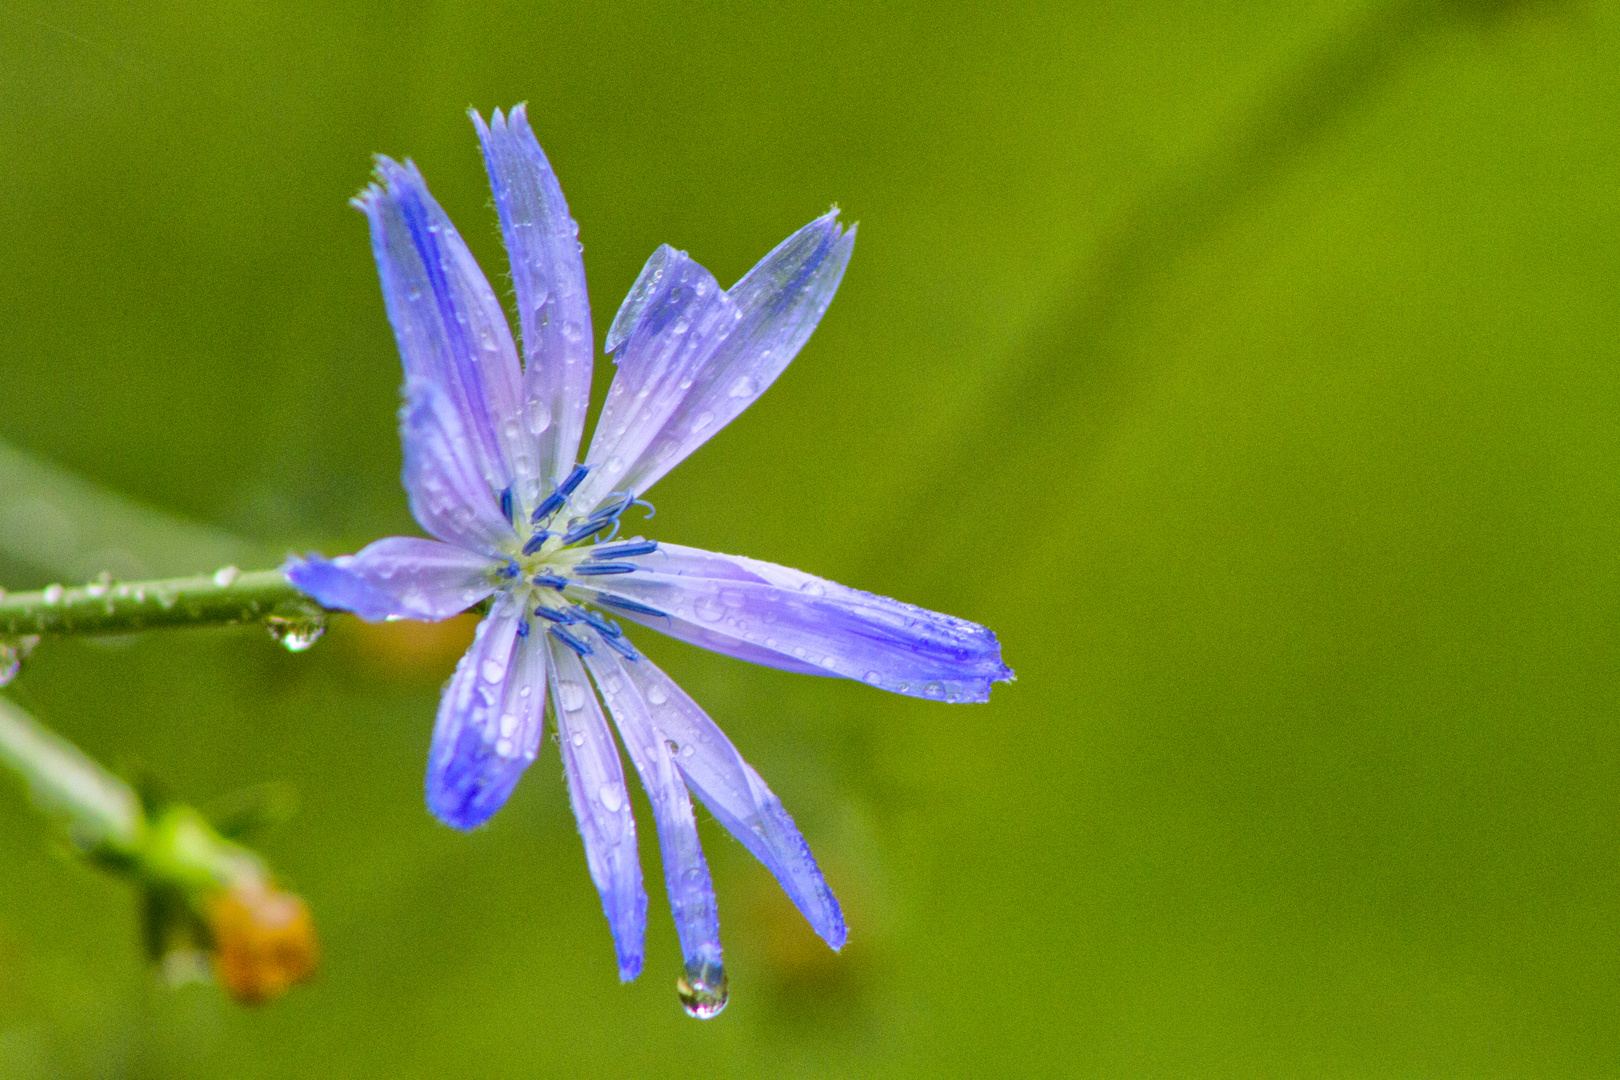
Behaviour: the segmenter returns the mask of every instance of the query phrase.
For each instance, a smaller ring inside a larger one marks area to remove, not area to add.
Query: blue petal
[[[647,900],[642,881],[635,826],[617,749],[577,654],[548,635],[533,635],[548,646],[553,706],[570,799],[585,849],[589,873],[599,892],[615,945],[620,979],[627,982],[639,974],[643,963]]]
[[[686,782],[720,822],[768,868],[816,932],[834,949],[841,948],[848,935],[841,911],[802,836],[779,801],[715,723],[671,679],[644,656],[637,661],[620,665],[620,672],[630,681],[656,732],[679,748],[673,758]]]
[[[982,625],[854,589],[778,565],[660,542],[656,553],[629,561],[640,567],[637,572],[573,582],[573,588],[605,599],[620,598],[667,614],[660,617],[622,606],[614,609],[624,617],[713,651],[784,670],[849,678],[896,693],[944,701],[987,701],[992,683],[1011,680],[1014,674],[1002,661],[997,637]]]
[[[408,381],[399,417],[403,455],[402,481],[413,515],[426,531],[442,540],[497,557],[517,540],[511,522],[502,514],[499,502],[476,469],[471,439],[448,396],[429,380]]]
[[[560,481],[575,462],[589,400],[593,357],[593,332],[577,225],[571,218],[560,186],[527,121],[525,106],[516,106],[506,118],[496,109],[487,125],[473,112],[511,266],[524,354],[523,430],[535,463],[528,469],[518,468],[520,482],[531,474],[543,484],[522,494],[531,505],[549,491],[549,482]]]
[[[616,345],[615,372],[585,460],[593,468],[574,499],[575,505],[589,511],[611,492],[621,489],[620,481],[641,458],[663,452],[650,444],[668,418],[680,408],[685,395],[712,354],[738,324],[739,312],[709,272],[680,251],[662,245],[646,263],[609,332],[609,341]]]
[[[387,310],[396,335],[407,380],[434,384],[457,413],[466,436],[467,468],[482,478],[491,493],[503,491],[513,481],[508,450],[523,438],[519,422],[520,370],[506,317],[488,283],[451,222],[432,197],[415,165],[377,158],[377,180],[353,201],[367,216]]]
[[[665,735],[654,726],[653,711],[626,669],[645,660],[630,661],[608,650],[600,650],[585,659],[619,730],[624,745],[648,795],[655,819],[671,910],[686,966],[722,964],[717,907],[711,877],[703,854],[689,796]]]
[[[456,615],[494,592],[489,575],[499,565],[484,557],[456,546],[413,537],[391,537],[374,542],[356,554],[327,560],[317,555],[290,559],[283,569],[290,582],[325,606],[350,611],[369,622],[400,618],[434,621]]]
[[[587,460],[602,467],[590,495],[621,489],[643,493],[756,400],[776,379],[809,338],[839,286],[853,248],[855,229],[841,230],[835,210],[803,227],[784,241],[725,294],[725,308],[733,318],[713,320],[706,330],[694,325],[683,334],[703,333],[706,340],[682,342],[688,355],[674,356],[667,348],[681,323],[661,318],[659,307],[648,302],[655,291],[669,287],[655,272],[669,270],[667,248],[654,255],[623,306],[607,338],[610,352],[623,344],[614,386],[635,381],[638,395],[625,395],[618,434],[610,427],[606,443],[600,424]],[[629,367],[635,350],[668,369],[668,377],[656,380]],[[639,397],[639,387],[652,384],[654,393]]]
[[[504,591],[498,595],[442,696],[432,740],[426,782],[426,800],[432,813],[447,825],[467,831],[484,823],[507,801],[519,778],[536,756],[541,739],[547,672],[544,655],[533,635],[520,636],[519,627],[526,617],[524,605]]]

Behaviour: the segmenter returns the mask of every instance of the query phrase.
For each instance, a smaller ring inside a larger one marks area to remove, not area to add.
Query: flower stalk
[[[267,625],[275,637],[292,649],[324,619],[325,610],[289,583],[280,569],[244,572],[229,566],[211,574],[136,582],[115,582],[105,579],[70,588],[56,584],[35,592],[0,593],[0,636],[15,638],[123,634],[154,629],[226,625],[259,622]]]

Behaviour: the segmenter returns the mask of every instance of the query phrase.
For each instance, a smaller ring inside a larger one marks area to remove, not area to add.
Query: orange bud
[[[277,999],[293,985],[311,977],[318,960],[318,947],[310,913],[302,899],[259,881],[245,881],[218,893],[208,902],[208,920],[214,943],[213,964],[216,976],[234,999],[245,1004],[259,1004]]]

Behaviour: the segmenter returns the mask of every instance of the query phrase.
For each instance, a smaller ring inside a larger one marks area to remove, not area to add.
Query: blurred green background
[[[641,633],[637,640],[712,712],[793,811],[847,908],[852,944],[830,955],[744,850],[707,821],[734,1000],[714,1023],[687,1020],[674,1000],[679,958],[641,803],[651,903],[647,974],[622,988],[550,744],[504,814],[470,837],[439,827],[422,808],[421,780],[437,694],[467,629],[368,631],[350,619],[301,657],[246,629],[44,645],[13,696],[106,762],[142,762],[200,803],[264,779],[294,784],[304,809],[260,848],[313,906],[326,952],[319,980],[256,1012],[207,987],[163,989],[142,964],[130,892],[57,856],[16,785],[0,785],[0,1077],[1616,1076],[1620,1065],[1620,30],[1617,5],[1594,2],[929,4],[93,3],[0,3],[0,439],[149,505],[240,537],[268,563],[292,548],[339,552],[412,527],[397,480],[397,359],[353,195],[375,151],[414,158],[492,277],[506,269],[467,108],[525,101],[581,226],[599,340],[646,255],[667,240],[731,282],[783,236],[836,201],[862,231],[844,287],[804,353],[763,400],[655,489],[653,536],[775,561],[991,625],[1020,677],[985,706],[946,706],[748,666]],[[0,584],[211,569],[183,546],[112,542],[65,484],[53,499],[0,491]]]

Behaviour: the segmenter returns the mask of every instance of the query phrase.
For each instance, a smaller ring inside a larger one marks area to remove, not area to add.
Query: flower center
[[[543,625],[546,632],[584,657],[594,652],[594,642],[603,644],[630,660],[638,659],[619,626],[598,613],[581,606],[585,603],[666,618],[665,612],[605,592],[599,579],[633,573],[643,568],[627,560],[656,552],[658,544],[638,537],[616,542],[622,515],[633,505],[646,507],[652,517],[653,507],[630,492],[611,493],[586,515],[570,515],[570,499],[586,477],[590,466],[576,464],[567,477],[523,520],[510,488],[500,495],[501,509],[521,537],[527,531],[528,537],[496,574],[503,587],[523,604],[525,613],[518,626],[519,637],[527,637],[533,625]]]

